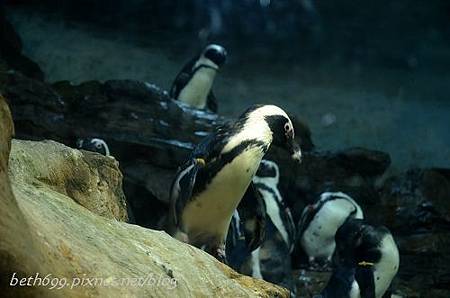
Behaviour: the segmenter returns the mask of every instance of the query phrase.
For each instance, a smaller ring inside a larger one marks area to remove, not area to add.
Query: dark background
[[[235,117],[250,104],[261,102],[276,103],[303,119],[311,127],[314,141],[320,149],[334,149],[351,146],[363,146],[389,152],[393,160],[393,170],[417,166],[450,166],[450,73],[450,2],[443,0],[426,1],[416,0],[369,1],[259,0],[232,1],[196,0],[174,1],[129,0],[94,1],[7,1],[7,15],[23,39],[24,53],[40,64],[48,81],[70,80],[76,83],[88,80],[135,79],[152,82],[168,89],[172,80],[185,61],[210,41],[224,45],[229,53],[229,61],[217,78],[215,88],[221,113]]]

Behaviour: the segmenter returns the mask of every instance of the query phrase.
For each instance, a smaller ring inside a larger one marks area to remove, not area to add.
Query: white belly
[[[301,238],[301,242],[302,246],[309,257],[331,259],[335,249],[335,235],[339,227],[344,223],[351,211],[355,208],[353,204],[345,200],[338,200],[334,201],[331,201],[325,204],[316,214],[305,231]]]
[[[260,266],[260,247],[259,247],[251,253],[251,261],[252,273],[252,277],[260,279],[263,279]]]
[[[252,178],[257,170],[263,154],[258,148],[253,148],[244,152],[238,156],[230,163],[226,165],[222,169],[213,179],[203,192],[186,205],[182,217],[183,228],[190,239],[206,239],[214,236],[219,241],[225,241],[232,215],[248,187]]]
[[[199,108],[205,108],[208,95],[212,87],[215,75],[216,75],[216,70],[209,68],[199,68],[193,76],[187,85],[183,88],[178,97],[179,100],[184,102],[194,107]]]
[[[281,217],[281,212],[277,200],[272,193],[264,189],[260,189],[261,194],[266,206],[266,210],[267,214],[272,222],[280,233],[288,248],[290,247],[290,242],[288,233]],[[278,191],[277,189],[272,187],[272,191]]]
[[[392,280],[396,274],[398,270],[399,266],[399,254],[398,249],[392,236],[388,235],[382,240],[380,250],[381,248],[382,255],[381,259],[375,266],[374,276],[376,292],[376,297],[381,298],[386,291],[390,285]]]

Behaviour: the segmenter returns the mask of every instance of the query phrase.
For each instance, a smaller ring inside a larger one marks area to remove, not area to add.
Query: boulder
[[[402,233],[411,234],[411,231],[420,232],[428,232],[436,230],[448,230],[450,226],[450,169],[434,168],[426,169],[412,169],[397,176],[392,177],[386,180],[380,191],[381,195],[380,206],[385,212],[377,212],[377,220],[386,223],[390,228],[398,233]]]
[[[43,185],[72,199],[92,212],[107,218],[123,221],[128,221],[125,197],[122,188],[122,175],[119,169],[117,161],[113,158],[108,158],[96,153],[75,150],[54,141],[40,141],[42,142],[13,140],[12,145],[9,164],[9,173],[11,178],[15,183],[32,184],[36,186]]]
[[[268,283],[238,274],[203,251],[175,240],[163,232],[151,230],[123,222],[109,216],[100,216],[97,210],[90,211],[77,202],[87,202],[81,198],[86,195],[91,200],[105,200],[113,194],[120,196],[116,191],[118,177],[103,172],[117,170],[117,163],[107,157],[87,155],[54,142],[14,142],[9,179],[6,171],[12,127],[11,118],[4,101],[0,98],[0,238],[0,289],[4,297],[110,297],[114,296],[153,297],[212,297],[216,296],[235,297],[288,297],[288,291]],[[20,286],[20,283],[36,284],[34,286]],[[112,168],[102,170],[95,166]],[[42,160],[50,160],[47,165]],[[37,150],[34,156],[32,148]],[[67,165],[75,168],[70,170]]]

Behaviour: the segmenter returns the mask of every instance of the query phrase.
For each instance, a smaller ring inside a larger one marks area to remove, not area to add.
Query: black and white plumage
[[[179,170],[173,182],[170,195],[171,199],[171,218],[176,229],[169,228],[169,233],[198,247],[203,248],[218,258],[223,260],[225,253],[225,241],[232,216],[238,205],[241,204],[257,206],[262,204],[262,200],[255,190],[252,179],[258,168],[263,157],[272,143],[280,146],[289,151],[294,159],[301,160],[301,150],[294,140],[294,132],[292,123],[286,113],[278,107],[273,105],[255,105],[242,114],[235,123],[220,128],[198,144],[187,161]],[[248,239],[249,247],[255,248],[259,245],[264,232],[262,208],[255,208],[244,208],[245,212],[239,215],[246,217],[246,230],[252,230],[255,239]],[[249,221],[252,216],[254,220]]]
[[[219,45],[211,44],[204,49],[201,54],[190,60],[182,69],[173,82],[170,92],[171,97],[197,108],[202,109],[207,108],[213,112],[217,112],[217,104],[216,99],[212,91],[212,87],[214,82],[215,77],[220,68],[225,62],[227,54],[225,49]]]
[[[307,255],[311,265],[317,265],[316,262],[322,262],[324,266],[330,264],[335,248],[335,234],[339,227],[349,218],[363,218],[363,213],[359,205],[349,196],[341,192],[326,192],[321,194],[320,199],[314,204],[306,206],[303,212],[298,228],[298,233],[300,244]]]
[[[265,280],[288,288],[295,294],[295,283],[292,276],[292,270],[290,254],[292,252],[295,240],[295,226],[289,209],[285,204],[281,195],[278,189],[279,175],[279,170],[278,166],[275,162],[267,160],[262,160],[259,168],[253,179],[253,183],[263,199],[267,218],[266,217],[265,237],[260,247],[252,251],[250,251],[243,240],[244,236],[242,230],[246,224],[240,217],[238,211],[233,215],[233,219],[230,227],[230,234],[227,240],[227,250],[230,266],[241,273]]]
[[[382,226],[372,226],[363,220],[359,219],[349,218],[338,230],[336,234],[336,245],[337,265],[327,285],[322,293],[322,297],[331,298],[372,298],[391,297],[389,289],[392,280],[395,276],[399,268],[399,254],[397,246],[391,234],[388,229]]]
[[[103,139],[97,138],[81,138],[76,141],[76,145],[78,149],[82,149],[88,151],[96,152],[106,156],[110,156],[110,152],[109,148],[107,144]]]

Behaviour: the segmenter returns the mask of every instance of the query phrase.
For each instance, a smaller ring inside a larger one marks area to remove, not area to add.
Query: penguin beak
[[[294,139],[291,139],[288,146],[291,154],[292,159],[299,163],[301,163],[302,154],[301,151],[300,146],[296,143]]]

